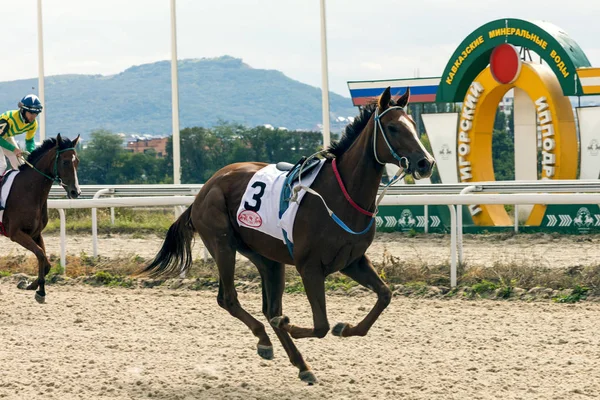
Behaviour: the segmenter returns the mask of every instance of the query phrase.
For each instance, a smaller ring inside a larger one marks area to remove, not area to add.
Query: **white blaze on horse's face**
[[[78,193],[80,194],[81,192],[78,180],[78,176],[77,174],[76,167],[74,170],[75,182],[75,186]],[[76,164],[76,162],[77,158],[75,154],[73,154],[72,158],[72,162],[75,167]]]
[[[414,138],[419,145],[424,154],[425,154],[429,157],[429,154],[419,139],[417,134],[413,120],[407,114],[403,114],[403,115],[399,117],[399,122],[401,122],[412,134]]]
[[[418,143],[420,150],[426,159],[433,165],[433,159],[432,157],[425,148],[419,138],[417,132],[415,128],[415,123],[412,119],[408,114],[403,113],[399,118],[398,121],[403,124],[412,135],[416,143]],[[413,173],[417,179],[421,179],[423,177],[419,171],[415,170]]]

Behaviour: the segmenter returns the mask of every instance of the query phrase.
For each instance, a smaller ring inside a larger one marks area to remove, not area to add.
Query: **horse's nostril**
[[[422,158],[424,159],[419,160],[417,164],[418,169],[422,171],[427,170],[429,169],[431,164],[430,163],[426,158]]]

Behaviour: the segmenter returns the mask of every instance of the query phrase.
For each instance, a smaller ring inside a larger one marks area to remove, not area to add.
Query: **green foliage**
[[[133,280],[120,276],[111,274],[110,272],[102,271],[98,271],[94,276],[95,281],[99,284],[104,285],[111,287],[124,287],[128,288],[133,286]]]
[[[558,303],[575,303],[580,301],[586,299],[589,289],[590,288],[577,285],[572,290],[571,294],[567,295],[559,296],[553,298],[552,300]]]
[[[148,184],[165,182],[168,178],[169,172],[166,159],[156,157],[155,153],[151,152],[145,153],[135,153],[127,152],[123,147],[123,141],[120,136],[105,130],[99,130],[93,132],[86,148],[79,150],[80,164],[78,170],[78,176],[81,184]]]
[[[325,291],[333,291],[340,290],[346,292],[352,288],[359,285],[358,283],[347,277],[338,273],[333,275],[329,276],[325,279]],[[295,277],[286,283],[285,290],[286,293],[305,293],[305,289],[300,277]]]
[[[501,277],[499,287],[497,291],[497,297],[506,299],[510,297],[514,290],[515,285],[517,280],[513,279],[509,280],[502,278]]]
[[[505,131],[494,130],[492,140],[492,154],[494,171],[496,180],[514,180],[515,176],[514,153],[514,139]]]
[[[496,131],[505,132],[507,131],[507,127],[508,119],[506,114],[498,107],[496,113],[493,130]]]
[[[62,265],[58,264],[57,264],[52,267],[51,268],[48,275],[51,276],[64,274],[64,268]]]
[[[341,290],[345,292],[358,285],[358,283],[351,279],[343,275],[339,274],[334,274],[334,275],[327,277],[325,281],[325,290],[330,291]]]
[[[164,235],[174,220],[173,208],[157,208],[144,210],[128,208],[115,208],[115,223],[111,225],[110,214],[110,209],[105,208],[97,209],[98,227],[98,232],[106,234],[111,234],[126,233],[133,234],[135,238],[144,238],[151,234]],[[85,212],[81,212],[78,210],[67,210],[66,227],[67,231],[90,234],[92,222],[90,216],[90,210],[84,210]],[[49,209],[49,220],[44,232],[47,233],[57,233],[60,229],[60,220],[57,209]]]
[[[320,132],[291,132],[279,129],[273,130],[263,127],[247,128],[241,125],[223,122],[212,129],[197,127],[183,129],[180,134],[182,183],[202,183],[209,179],[218,169],[235,162],[254,161],[269,163],[284,161],[294,163],[303,156],[312,154],[321,148],[322,136]],[[148,184],[171,183],[173,151],[172,138],[167,142],[167,154],[165,158],[157,158],[153,152],[143,153],[129,153],[122,147],[122,137],[107,131],[101,130],[92,133],[92,138],[87,147],[79,151],[80,164],[78,174],[81,184]]]
[[[411,292],[414,296],[423,295],[428,291],[428,286],[426,282],[420,281],[416,281],[412,282],[405,283],[405,287],[409,290],[407,291]]]
[[[304,284],[303,286],[302,280],[298,277],[291,281],[286,283],[285,288],[285,293],[305,293]]]
[[[202,183],[209,179],[217,170],[231,163],[250,161],[273,163],[284,161],[294,163],[304,155],[309,155],[319,150],[322,143],[322,135],[318,132],[292,132],[277,129],[273,130],[260,126],[252,128],[246,128],[240,125],[221,122],[221,124],[212,129],[196,127],[183,129],[180,134],[181,146],[181,153],[182,183]],[[172,161],[172,140],[167,143],[167,159]]]
[[[473,292],[480,295],[484,293],[490,292],[496,290],[497,286],[496,284],[487,280],[482,280],[482,281],[473,285],[472,288]]]
[[[0,278],[3,277],[11,276],[13,274],[9,271],[0,270]]]

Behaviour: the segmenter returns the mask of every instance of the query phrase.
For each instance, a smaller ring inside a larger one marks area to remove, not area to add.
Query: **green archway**
[[[530,49],[539,55],[552,69],[559,80],[564,96],[582,95],[583,91],[576,70],[578,68],[591,66],[589,61],[579,45],[557,26],[544,21],[530,21],[518,19],[499,19],[483,25],[466,37],[453,54],[444,71],[437,93],[436,102],[462,102],[470,85],[480,72],[486,68],[489,63],[491,53],[496,46],[502,43],[508,43]]]

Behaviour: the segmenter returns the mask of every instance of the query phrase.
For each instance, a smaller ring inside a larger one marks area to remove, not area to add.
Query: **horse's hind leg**
[[[237,297],[237,292],[234,285],[235,257],[236,251],[229,243],[224,243],[223,236],[216,235],[212,241],[209,240],[205,242],[208,249],[215,260],[219,271],[219,290],[217,298],[218,304],[232,315],[245,323],[248,327],[259,340],[258,343],[259,355],[261,348],[265,349],[272,348],[272,344],[265,330],[265,326],[242,308]]]
[[[384,283],[375,270],[367,256],[364,256],[340,271],[340,272],[348,276],[363,286],[372,289],[378,296],[377,302],[373,308],[368,314],[356,327],[346,323],[337,323],[332,330],[333,335],[346,337],[351,336],[365,336],[378,317],[389,304],[391,300],[392,294],[388,286]]]
[[[263,312],[268,321],[277,320],[282,317],[282,299],[285,286],[285,265],[268,259],[255,253],[249,254],[244,253],[257,267],[260,273],[262,280],[263,308]],[[291,363],[299,369],[299,375],[300,379],[310,384],[315,383],[316,379],[308,364],[304,360],[289,334],[283,329],[279,328],[274,323],[273,328],[288,356]]]

